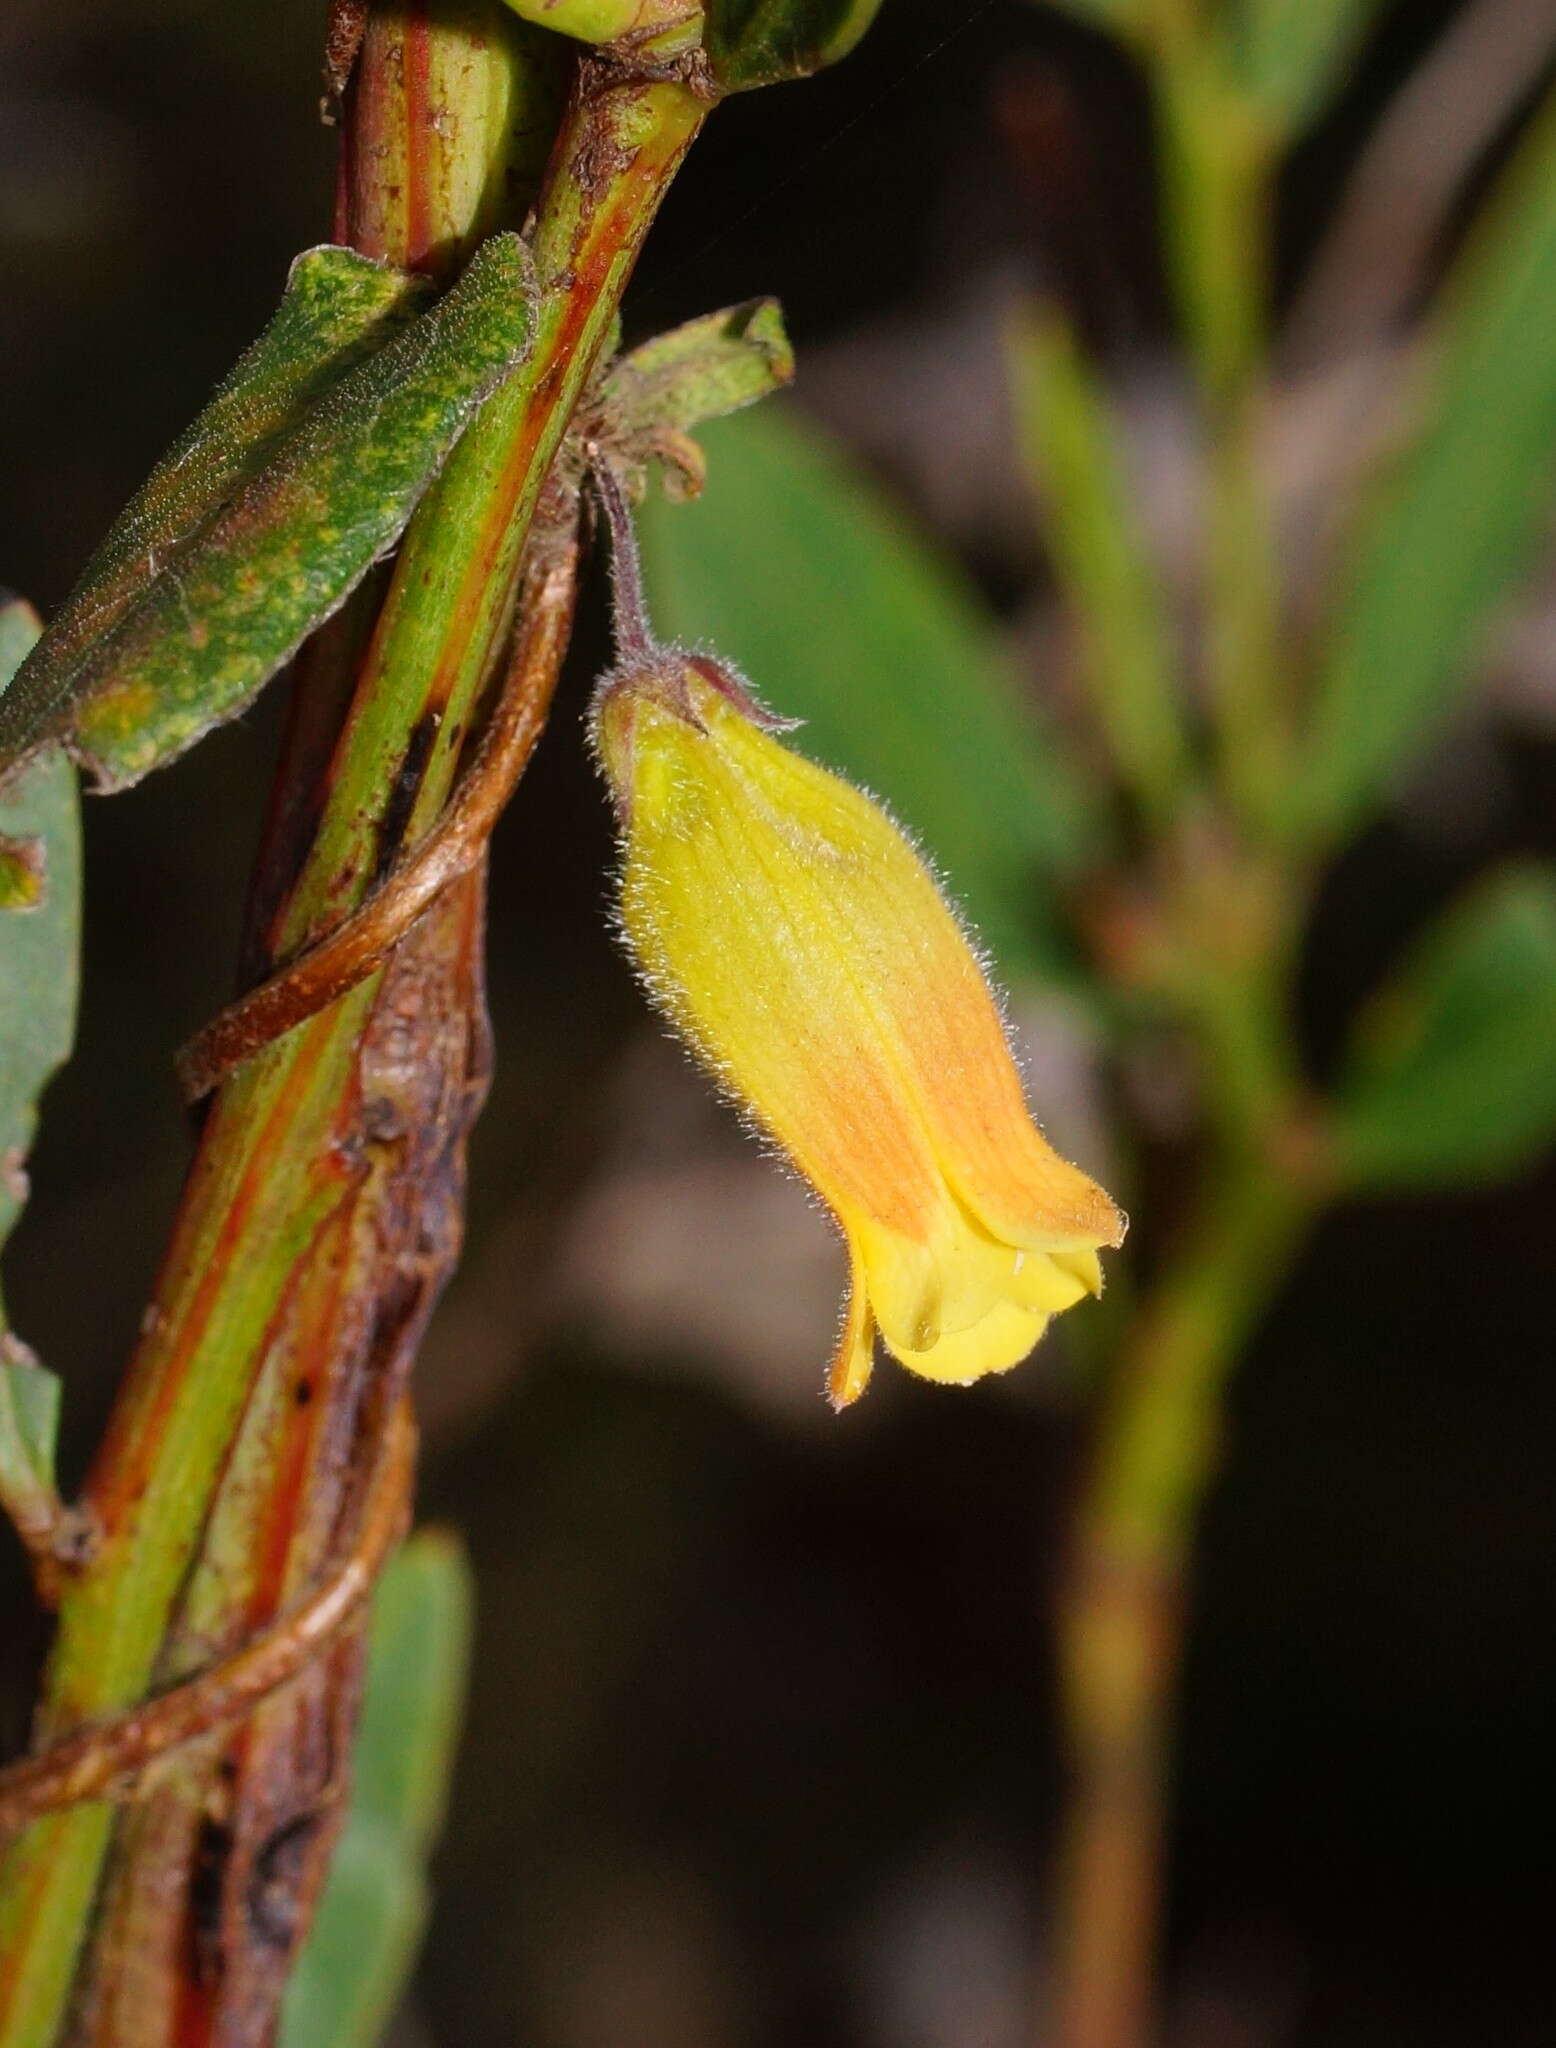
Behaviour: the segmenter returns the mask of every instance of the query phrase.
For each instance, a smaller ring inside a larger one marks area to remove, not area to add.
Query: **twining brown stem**
[[[570,634],[577,573],[577,540],[571,533],[536,549],[521,592],[520,626],[499,699],[473,759],[433,829],[399,861],[356,911],[289,963],[229,1005],[187,1043],[178,1056],[177,1071],[187,1100],[198,1101],[243,1061],[331,1004],[371,975],[410,926],[455,881],[482,860],[492,831],[515,788],[542,733]]]
[[[0,1772],[0,1839],[13,1834],[48,1811],[95,1798],[128,1796],[143,1773],[176,1749],[222,1730],[300,1674],[360,1609],[409,1520],[417,1432],[409,1402],[402,1397],[379,1444],[353,1544],[301,1603],[228,1657],[184,1683],[111,1720],[82,1729]]]

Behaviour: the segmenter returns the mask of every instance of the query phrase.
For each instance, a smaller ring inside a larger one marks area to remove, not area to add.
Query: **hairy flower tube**
[[[901,1364],[931,1380],[961,1385],[1014,1366],[1032,1350],[1052,1316],[1101,1289],[1098,1248],[1121,1243],[1126,1221],[1098,1184],[1054,1153],[1033,1123],[995,999],[965,935],[915,848],[875,801],[782,743],[783,722],[766,713],[732,672],[707,657],[657,647],[643,635],[599,687],[592,712],[593,741],[616,803],[622,838],[620,923],[654,1000],[721,1083],[811,1183],[838,1223],[850,1253],[850,1293],[828,1385],[835,1406],[853,1402],[869,1381],[876,1332]]]

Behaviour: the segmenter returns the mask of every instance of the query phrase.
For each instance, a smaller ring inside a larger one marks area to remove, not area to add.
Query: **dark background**
[[[663,1045],[604,929],[608,833],[578,732],[601,631],[587,619],[555,725],[496,846],[491,953],[500,1081],[473,1148],[471,1246],[424,1360],[425,1511],[467,1531],[481,1588],[474,1698],[407,2043],[635,2048],[1004,2048],[1027,2042],[1043,1965],[1044,1877],[1059,1793],[1044,1602],[1085,1435],[1085,1390],[1060,1354],[958,1399],[883,1368],[865,1404],[836,1421],[816,1398],[842,1265],[822,1226]],[[1549,1764],[1556,1685],[1556,1402],[1551,1313],[1556,1173],[1481,1197],[1348,1209],[1323,1227],[1238,1379],[1198,1557],[1182,1718],[1167,1975],[1171,2040],[1204,2048],[1546,2043],[1555,2038]],[[666,209],[628,308],[637,332],[761,291],[780,295],[802,354],[801,390],[961,552],[1012,622],[1042,596],[1028,508],[959,458],[997,409],[996,303],[1063,257],[1065,224],[1033,177],[1030,110],[1057,94],[1091,140],[1108,280],[1097,301],[1103,344],[1147,411],[1170,337],[1153,251],[1147,118],[1137,80],[1102,40],[1037,6],[888,0],[876,32],[836,73],[722,109]],[[333,140],[317,123],[315,0],[11,0],[0,22],[0,576],[48,610],[112,515],[268,313],[292,252],[326,234]],[[144,1299],[187,1155],[170,1051],[225,995],[277,717],[274,703],[125,798],[88,805],[88,931],[80,1057],[49,1093],[33,1203],[7,1265],[15,1321],[67,1382],[67,1470],[87,1456]],[[1434,781],[1350,854],[1329,885],[1302,974],[1313,1061],[1321,1068],[1355,999],[1453,886],[1502,850],[1556,852],[1553,708],[1530,683],[1518,719],[1473,728],[1472,771]],[[1396,6],[1335,111],[1296,154],[1282,199],[1282,288],[1294,284],[1377,112],[1453,9]],[[0,1741],[18,1747],[40,1638],[13,1545],[0,1538]]]

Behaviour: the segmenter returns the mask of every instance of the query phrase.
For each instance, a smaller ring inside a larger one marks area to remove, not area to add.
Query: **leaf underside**
[[[57,747],[44,750],[0,794],[0,835],[36,847],[38,891],[35,907],[0,910],[0,1248],[4,1243],[26,1196],[24,1165],[33,1137],[38,1095],[72,1048],[76,1015],[80,912],[80,822],[75,771]],[[0,685],[38,635],[38,622],[30,607],[18,601],[0,608]]]
[[[75,771],[59,749],[51,746],[30,763],[0,797],[0,831],[33,847],[37,888],[32,905],[0,911],[0,1252],[27,1198],[26,1161],[36,1126],[38,1097],[72,1047],[77,1003],[81,872],[79,801]],[[55,1513],[54,1459],[61,1395],[60,1382],[10,1335],[0,1298],[0,1499],[22,1527],[45,1528]],[[15,600],[0,608],[0,690],[39,634],[38,619],[29,606]]]

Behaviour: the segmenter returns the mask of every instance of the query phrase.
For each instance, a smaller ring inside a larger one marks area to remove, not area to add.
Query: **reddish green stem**
[[[613,318],[645,231],[707,109],[681,85],[630,81],[585,69],[552,158],[534,243],[540,290],[533,353],[473,426],[409,530],[332,759],[322,815],[297,883],[270,922],[269,951],[283,955],[301,947],[358,903],[383,857],[394,792],[411,780],[415,796],[397,820],[402,835],[424,832],[447,797],[462,738],[508,627],[518,565],[543,483]],[[293,1278],[357,1186],[361,1163],[338,1140],[359,1057],[359,1039],[378,991],[377,977],[257,1056],[219,1091],[204,1128],[151,1312],[85,1493],[100,1536],[95,1559],[65,1593],[39,1724],[45,1738],[134,1703],[151,1685],[174,1605],[197,1551],[219,1478]],[[49,1816],[16,1844],[0,1873],[0,2048],[48,2048],[66,2006],[113,1822],[101,1804]]]

